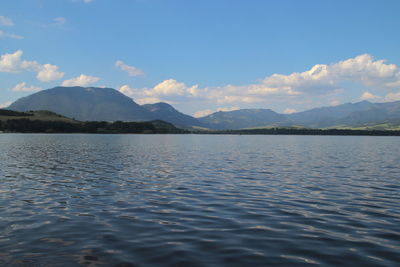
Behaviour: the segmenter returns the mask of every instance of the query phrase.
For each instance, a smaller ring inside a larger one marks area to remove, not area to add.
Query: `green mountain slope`
[[[279,114],[269,109],[243,109],[239,110],[224,112],[220,111],[198,119],[207,127],[211,129],[237,129],[258,127],[262,126],[279,125],[285,124],[287,120],[286,116],[282,114]]]
[[[12,110],[20,111],[39,110],[47,110],[72,118],[83,121],[146,121],[156,119],[150,112],[134,102],[132,99],[114,89],[108,88],[97,88],[91,87],[87,88],[79,87],[54,87],[56,88],[41,91],[26,97],[22,98],[11,104],[8,108]]]
[[[198,126],[202,127],[203,125],[200,121],[195,118],[177,111],[174,107],[166,103],[161,102],[159,103],[142,105],[142,108],[143,107],[152,113],[157,119],[165,121],[173,124],[180,127],[197,126]]]

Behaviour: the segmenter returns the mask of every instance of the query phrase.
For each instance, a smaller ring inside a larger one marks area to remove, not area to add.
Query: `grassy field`
[[[57,114],[49,111],[37,111],[19,112],[15,112],[15,114],[11,115],[6,115],[0,109],[0,121],[5,121],[9,120],[22,119],[36,120],[47,121],[60,121],[72,123],[78,123],[79,121],[74,120]]]
[[[400,122],[389,122],[385,123],[373,124],[368,124],[356,126],[351,126],[339,125],[334,127],[330,127],[331,129],[333,128],[338,129],[357,130],[396,130],[396,131],[400,130]]]

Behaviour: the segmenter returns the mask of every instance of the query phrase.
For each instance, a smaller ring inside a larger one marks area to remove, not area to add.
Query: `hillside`
[[[157,119],[150,112],[134,102],[132,99],[114,89],[108,88],[100,88],[90,87],[86,88],[80,87],[54,87],[56,88],[41,91],[20,99],[10,105],[9,109],[18,111],[41,110],[48,110],[62,115],[68,117],[83,121],[145,121]]]
[[[323,128],[339,124],[345,123],[344,121],[340,121],[356,112],[364,112],[374,108],[375,104],[365,101],[356,103],[347,103],[340,105],[328,107],[324,107],[316,108],[301,112],[290,114],[286,116],[291,125],[301,125],[306,127],[315,128]],[[356,120],[352,123],[359,123]]]
[[[79,121],[68,118],[49,111],[35,111],[21,112],[4,109],[0,109],[0,132],[17,133],[129,133],[152,134],[162,134],[167,133],[171,134],[182,133],[187,133],[187,131],[177,128],[172,124],[158,120],[143,122],[127,122],[117,121],[113,122],[99,121]]]
[[[203,123],[207,127],[213,129],[219,129],[223,130],[232,129],[238,129],[254,127],[266,126],[275,125],[273,126],[284,124],[287,120],[284,114],[279,114],[269,109],[243,109],[239,110],[225,112],[217,112],[204,117],[199,118],[199,121]]]
[[[221,130],[233,129],[233,130],[249,128],[253,129],[258,128],[285,127],[324,128],[337,128],[350,129],[355,128],[366,129],[371,127],[378,129],[396,129],[400,119],[400,101],[384,103],[373,103],[366,101],[355,103],[348,103],[336,106],[316,108],[301,112],[290,114],[280,114],[268,109],[246,109],[224,112],[217,112],[198,119],[209,128]]]
[[[203,125],[200,121],[193,117],[182,113],[178,111],[172,106],[166,103],[161,102],[159,103],[142,105],[142,108],[143,107],[153,114],[153,116],[160,120],[166,121],[175,125],[176,126],[180,127],[197,126],[203,126]]]
[[[35,120],[44,121],[59,121],[73,123],[77,123],[78,121],[62,116],[53,112],[43,110],[33,111],[22,112],[14,111],[6,109],[0,109],[0,121],[14,120],[21,119]]]
[[[173,124],[178,127],[190,129],[233,130],[251,128],[290,127],[317,128],[342,128],[349,129],[353,128],[374,127],[381,129],[387,127],[396,129],[400,116],[400,101],[384,103],[373,103],[366,101],[355,103],[348,103],[336,106],[316,108],[291,114],[281,114],[269,109],[243,109],[224,112],[220,111],[201,118],[195,118],[180,112],[167,103],[148,104],[140,106],[127,96],[114,89],[109,88],[57,87],[55,88],[41,91],[20,99],[10,105],[9,109],[17,111],[42,110],[48,110],[67,117],[82,121],[139,121],[162,120]]]

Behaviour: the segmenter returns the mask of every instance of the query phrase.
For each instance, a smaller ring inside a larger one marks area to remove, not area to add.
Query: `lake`
[[[400,263],[400,137],[313,136],[168,135],[0,134],[0,266],[265,266],[269,265],[290,266],[322,265],[327,266],[394,266]]]

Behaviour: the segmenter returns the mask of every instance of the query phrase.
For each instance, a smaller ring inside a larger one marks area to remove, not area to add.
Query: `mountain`
[[[376,105],[367,101],[363,101],[356,103],[348,103],[340,105],[329,107],[324,107],[316,108],[302,112],[295,113],[287,115],[288,120],[294,125],[299,125],[312,128],[322,128],[331,126],[339,123],[339,120],[348,116],[355,112],[363,112],[372,108]]]
[[[365,101],[354,103],[348,103],[331,107],[324,107],[316,108],[301,112],[290,114],[280,114],[268,109],[247,109],[225,112],[217,112],[198,119],[201,122],[208,128],[225,130],[230,129],[256,128],[269,127],[281,127],[300,126],[310,128],[350,128],[359,127],[363,128],[374,127],[382,128],[386,125],[391,128],[396,128],[400,120],[400,101],[385,103],[373,103]]]
[[[268,109],[244,109],[226,112],[217,112],[197,119],[178,111],[170,105],[165,103],[150,104],[141,106],[137,104],[130,98],[112,88],[55,87],[55,88],[41,91],[20,99],[11,104],[8,109],[17,111],[46,110],[71,118],[82,121],[139,121],[162,120],[184,128],[198,127],[223,130],[248,128],[283,127],[300,126],[310,128],[357,128],[374,127],[382,128],[386,127],[395,128],[399,125],[400,117],[400,101],[385,103],[373,103],[366,101],[355,103],[348,103],[331,107],[322,107],[291,114],[280,114]]]
[[[223,130],[232,129],[253,128],[273,125],[278,126],[286,123],[287,119],[285,115],[277,113],[269,109],[239,109],[241,110],[230,111],[226,112],[220,111],[198,119],[201,122],[207,127],[213,129],[221,129]]]
[[[144,108],[153,114],[157,119],[165,121],[173,124],[176,126],[180,127],[197,126],[201,127],[204,126],[200,121],[195,118],[177,111],[174,107],[166,103],[161,102],[159,103],[142,105],[143,109]]]
[[[338,125],[354,126],[358,126],[366,124],[391,123],[397,123],[400,119],[400,100],[395,102],[383,103],[370,103],[372,106],[368,109],[355,111],[344,117],[337,120],[335,124]]]
[[[145,121],[157,119],[151,112],[137,104],[130,98],[116,90],[111,88],[100,88],[90,87],[86,88],[80,87],[54,87],[56,88],[41,91],[20,99],[11,104],[8,109],[19,111],[40,110],[47,110],[68,117],[83,121]]]
[[[14,111],[6,109],[0,109],[0,122],[10,120],[16,120],[23,119],[32,120],[45,121],[60,122],[77,123],[78,121],[59,115],[50,111],[39,110],[37,111],[22,112]]]

